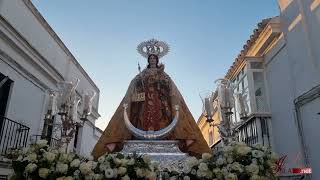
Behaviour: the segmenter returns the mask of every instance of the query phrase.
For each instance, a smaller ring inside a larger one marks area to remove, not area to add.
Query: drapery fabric
[[[137,95],[141,90],[138,84],[141,83],[142,78],[144,80],[151,74],[155,74],[150,69],[146,68],[132,80],[124,97],[103,133],[92,151],[92,155],[97,158],[109,151],[106,145],[110,143],[116,143],[116,147],[113,151],[120,151],[125,140],[130,140],[135,139],[126,127],[124,122],[123,115],[124,110],[123,105],[128,104],[127,112],[130,112],[129,117],[133,125],[141,129],[148,128],[144,125],[142,117],[146,114],[140,112],[141,108],[143,111],[146,102],[136,102],[132,101],[133,97]],[[192,155],[199,155],[203,153],[211,153],[212,151],[208,146],[204,138],[185,102],[181,94],[172,80],[164,71],[157,70],[158,75],[160,76],[160,81],[165,81],[169,86],[168,92],[161,92],[169,95],[169,99],[163,103],[169,102],[168,107],[162,106],[169,111],[165,116],[166,111],[163,111],[163,120],[164,122],[158,127],[162,128],[172,121],[167,117],[174,117],[175,104],[179,106],[179,120],[175,128],[166,139],[175,140],[180,140],[181,144],[180,149]],[[194,140],[194,142],[189,146],[184,145],[185,140]],[[157,83],[159,79],[155,79]],[[143,85],[146,85],[144,81]],[[157,89],[161,91],[161,88]],[[147,96],[146,100],[148,100]]]

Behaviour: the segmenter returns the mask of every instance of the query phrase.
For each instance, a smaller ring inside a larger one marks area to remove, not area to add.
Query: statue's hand
[[[107,147],[110,152],[111,152],[115,149],[116,145],[116,143],[108,143],[110,144],[106,144],[106,149]]]
[[[165,65],[161,63],[160,62],[159,67],[160,71],[164,71]]]
[[[187,147],[194,143],[194,140],[188,139],[189,140],[185,140],[187,141],[185,142]]]

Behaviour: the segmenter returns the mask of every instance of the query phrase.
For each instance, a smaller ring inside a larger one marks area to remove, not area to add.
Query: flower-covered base
[[[185,166],[186,159],[189,157],[188,154],[181,152],[178,146],[178,141],[170,140],[132,140],[128,141],[125,141],[123,149],[120,153],[128,154],[135,153],[140,154],[144,154],[148,155],[153,159],[151,160],[157,161],[161,164],[159,164],[159,169],[162,170],[167,169],[171,171],[175,171],[180,172],[182,171],[184,166]]]

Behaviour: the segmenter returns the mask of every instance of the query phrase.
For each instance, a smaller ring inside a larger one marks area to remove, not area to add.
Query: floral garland
[[[165,170],[160,172],[158,162],[152,161],[150,157],[146,155],[139,155],[135,154],[129,155],[125,155],[120,153],[106,154],[100,157],[95,161],[91,158],[85,158],[73,153],[64,153],[52,148],[48,147],[46,140],[40,140],[33,144],[29,147],[22,150],[12,150],[6,155],[12,159],[12,165],[14,172],[8,179],[14,180],[27,179],[87,180],[102,180],[111,179],[115,180],[146,179],[154,180],[157,179],[184,180],[197,179],[236,180],[269,180],[276,179],[273,169],[275,168],[277,157],[270,149],[260,145],[254,147],[250,147],[243,143],[239,142],[233,142],[229,145],[224,147],[222,151],[213,156],[207,153],[202,154],[202,158],[191,157],[186,160],[186,164],[182,172],[178,172]]]
[[[274,170],[276,166],[277,156],[270,149],[265,147],[261,145],[257,145],[253,147],[248,147],[245,143],[241,142],[233,142],[229,145],[224,147],[222,151],[218,153],[213,156],[207,153],[203,154],[201,160],[194,157],[190,157],[187,161],[182,173],[174,172],[170,172],[168,171],[164,173],[165,179],[181,179],[185,180],[196,179],[205,179],[224,180],[270,180],[277,179]]]
[[[112,179],[116,180],[145,179],[156,179],[156,172],[158,172],[158,163],[151,161],[150,157],[145,155],[143,156],[135,154],[131,155],[124,155],[120,153],[112,154],[106,154],[102,156],[96,161],[91,158],[84,158],[72,153],[64,153],[52,148],[48,147],[46,140],[40,140],[33,144],[28,148],[21,150],[12,150],[7,156],[13,159],[12,164],[14,172],[8,179],[13,180],[30,179],[39,180],[37,179],[75,180],[97,180]]]

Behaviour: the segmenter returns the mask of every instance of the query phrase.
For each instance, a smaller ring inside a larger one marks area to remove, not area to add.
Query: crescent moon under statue
[[[175,127],[177,124],[179,117],[179,107],[177,104],[175,107],[176,113],[174,118],[170,124],[166,127],[157,131],[144,131],[133,126],[131,122],[128,117],[127,110],[128,105],[126,104],[123,105],[124,109],[124,120],[125,124],[128,129],[136,138],[140,139],[149,140],[153,140],[162,139],[167,136],[170,132],[172,132]]]

